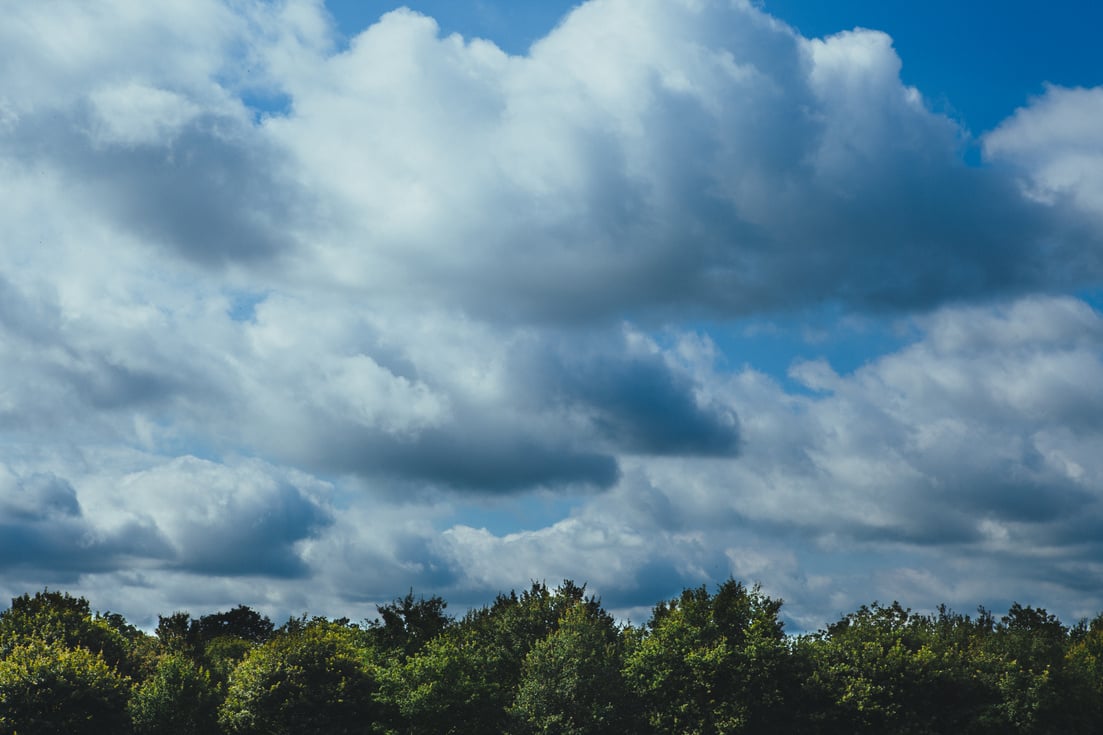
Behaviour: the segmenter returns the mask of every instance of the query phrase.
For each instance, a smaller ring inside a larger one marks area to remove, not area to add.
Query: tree
[[[197,623],[187,611],[177,611],[167,616],[158,616],[158,624],[155,633],[163,649],[167,651],[183,653],[193,658],[198,658],[201,645]]]
[[[1065,655],[1070,643],[1068,629],[1054,616],[1043,609],[1013,603],[1007,615],[1002,617],[989,641],[987,652],[998,657],[1004,664],[995,682],[1002,694],[1000,709],[1005,732],[1030,733],[1064,733],[1064,721],[1067,714],[1062,708],[1062,692],[1065,687]]]
[[[239,605],[231,610],[203,616],[194,624],[198,640],[207,641],[221,637],[234,637],[253,643],[264,643],[272,637],[274,630],[273,624],[270,619],[244,605]]]
[[[632,717],[634,710],[621,671],[623,660],[622,642],[612,617],[603,611],[580,602],[569,607],[559,621],[557,628],[535,644],[524,658],[520,682],[510,711],[522,732],[546,735],[595,735],[614,732],[638,732]]]
[[[106,662],[102,656],[82,647],[68,648],[60,641],[31,640],[14,644],[0,659],[0,735],[97,735],[128,732],[130,723],[126,708],[129,682]]]
[[[658,731],[702,735],[725,733],[779,732],[787,730],[786,694],[794,685],[788,669],[788,651],[778,613],[782,602],[763,595],[757,588],[749,590],[735,580],[727,580],[713,596],[703,587],[684,590],[679,598],[656,606],[643,639],[629,655],[624,669],[630,686],[645,704],[650,725]]]
[[[313,621],[302,629],[283,633],[251,651],[231,674],[226,700],[220,709],[219,720],[226,732],[247,735],[348,735],[367,732],[377,718],[378,708],[373,699],[376,689],[376,677],[371,651],[364,645],[361,630],[323,621]]]
[[[231,636],[223,636],[214,638],[206,642],[201,659],[202,666],[206,668],[219,686],[224,685],[233,671],[256,645],[246,640]]]
[[[94,653],[102,654],[108,665],[125,669],[129,667],[127,641],[107,620],[93,617],[87,600],[82,597],[74,597],[66,593],[46,590],[32,595],[27,594],[13,598],[11,607],[0,614],[0,657],[16,646],[31,641],[56,642],[67,648],[84,648]]]
[[[508,733],[513,721],[510,711],[521,677],[523,661],[534,645],[556,629],[564,613],[574,605],[582,604],[596,611],[601,606],[592,598],[586,598],[584,589],[567,580],[553,592],[542,583],[535,583],[522,594],[499,595],[490,606],[471,611],[461,620],[430,640],[421,650],[387,671],[383,685],[382,698],[401,718],[401,730],[412,735],[445,735],[449,733]]]
[[[87,600],[60,592],[46,590],[33,595],[27,594],[13,598],[11,608],[0,613],[0,657],[4,656],[16,646],[33,641],[56,643],[67,649],[82,648],[102,656],[106,664],[128,678],[139,678],[150,670],[151,643],[146,635],[127,624],[119,615],[93,616]]]
[[[168,616],[160,616],[156,633],[163,651],[183,653],[198,665],[208,670],[215,678],[216,683],[223,684],[232,670],[254,646],[270,640],[274,633],[274,627],[270,619],[242,604],[230,610],[206,615],[194,620],[188,612],[178,611]]]
[[[445,614],[446,602],[439,596],[414,598],[412,589],[406,596],[377,607],[381,619],[371,624],[369,630],[380,649],[399,653],[404,658],[422,649],[428,642],[441,633],[452,623],[452,619]]]
[[[483,642],[468,628],[457,626],[432,639],[422,650],[404,661],[395,661],[382,673],[381,696],[392,730],[410,735],[449,735],[463,733],[484,733],[502,732],[504,727],[502,685],[496,674],[500,666]]]
[[[219,697],[218,689],[207,672],[182,653],[174,652],[161,656],[152,675],[135,688],[128,705],[135,732],[139,735],[207,735],[216,732]]]
[[[1061,724],[1069,734],[1080,733],[1097,735],[1103,731],[1103,614],[1088,623],[1084,621],[1073,631],[1074,636],[1065,655],[1063,685],[1060,690],[1061,694],[1060,710],[1063,714]]]
[[[917,614],[895,602],[886,607],[877,603],[863,607],[828,627],[826,632],[801,640],[797,653],[809,666],[800,702],[804,703],[805,730],[825,734],[894,733],[922,735],[948,732],[972,734],[1008,732],[1008,723],[1001,713],[1002,695],[998,684],[1006,669],[1004,661],[989,649],[994,620],[983,608],[976,620],[940,608],[936,617]]]

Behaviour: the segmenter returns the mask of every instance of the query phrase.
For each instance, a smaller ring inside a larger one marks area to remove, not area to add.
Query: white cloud
[[[1050,277],[1039,261],[1048,214],[996,175],[966,167],[957,156],[964,136],[952,121],[927,110],[919,93],[899,82],[900,62],[887,35],[864,30],[808,41],[749,5],[598,1],[582,5],[525,57],[509,57],[486,42],[440,37],[434,21],[407,11],[388,14],[336,56],[319,56],[286,81],[293,112],[266,121],[264,132],[292,155],[301,180],[325,195],[328,226],[313,237],[300,264],[305,279],[363,289],[411,308],[430,300],[493,321],[603,318],[653,309],[680,314],[689,305],[730,314],[827,299],[865,307],[927,305],[962,292],[1019,289]]]
[[[961,131],[899,80],[900,62],[887,35],[862,30],[810,41],[748,3],[597,0],[580,6],[525,56],[509,56],[489,42],[441,36],[434,21],[406,10],[389,14],[338,51],[332,26],[319,2],[111,2],[20,3],[0,28],[0,193],[6,269],[0,283],[0,506],[30,556],[1,564],[120,590],[109,604],[134,605],[146,588],[163,604],[200,605],[238,590],[291,613],[307,596],[288,576],[311,573],[331,611],[404,591],[411,579],[465,596],[537,577],[587,579],[627,608],[650,604],[676,586],[732,573],[778,575],[779,594],[812,597],[795,616],[813,621],[836,579],[859,601],[861,573],[817,567],[815,554],[856,543],[920,553],[945,568],[953,548],[980,555],[964,578],[995,574],[992,559],[1028,542],[1054,549],[1062,564],[1087,564],[1062,538],[1088,544],[1098,523],[1101,320],[1082,301],[1018,295],[1098,280],[1097,245],[1082,212],[1097,213],[1095,129],[1079,126],[1098,103],[1096,91],[1053,89],[985,139],[987,154],[1029,181],[1027,199],[1002,167],[971,169],[958,159]],[[683,324],[827,305],[872,319],[916,309],[919,341],[849,374],[815,358],[794,366],[791,377],[810,390],[792,394],[753,366],[730,372],[715,341]],[[533,491],[575,499],[531,526],[495,534],[464,516],[466,502],[525,503]],[[912,557],[889,560],[902,584],[927,585]],[[79,539],[88,563],[62,562]],[[936,308],[1001,297],[1003,306]],[[1014,566],[1037,580],[1046,566]],[[207,579],[210,596],[187,591]]]
[[[70,107],[85,95],[100,88],[105,80],[120,79],[126,84],[143,80],[163,83],[187,89],[189,93],[208,95],[208,99],[226,99],[209,82],[230,64],[227,55],[233,42],[245,31],[244,18],[219,0],[169,0],[156,6],[132,0],[120,0],[92,5],[74,0],[48,3],[23,4],[6,9],[6,22],[0,32],[0,44],[8,50],[0,64],[0,92],[16,115],[33,115],[44,109],[56,111]]]
[[[92,93],[89,98],[98,122],[91,132],[94,143],[101,145],[119,144],[133,146],[143,144],[159,144],[170,143],[183,127],[200,113],[200,108],[179,94],[131,82],[124,85],[103,88]]]
[[[1103,135],[1096,123],[1103,114],[1103,87],[1069,89],[1050,85],[1044,94],[1034,99],[984,137],[984,150],[987,157],[998,162],[1008,162],[1026,172],[1027,193],[1043,201],[1052,202],[1061,197],[1068,197],[1079,207],[1099,217],[1103,216]]]
[[[281,472],[256,461],[232,465],[220,464],[185,456],[120,478],[115,495],[133,514],[150,519],[175,550],[175,557],[168,560],[167,567],[219,575],[301,576],[308,571],[296,546],[332,522],[329,509],[323,505],[325,488],[316,481],[301,474]]]
[[[951,308],[917,320],[922,338],[847,375],[836,375],[825,363],[802,365],[801,376],[830,373],[830,381],[815,377],[816,395],[786,395],[778,384],[751,372],[711,376],[709,389],[742,410],[743,453],[735,460],[640,459],[616,490],[587,502],[572,518],[538,530],[499,536],[463,527],[447,535],[459,568],[512,585],[519,577],[556,578],[561,565],[585,571],[598,590],[645,584],[639,575],[654,559],[665,560],[685,585],[716,578],[716,568],[767,584],[769,592],[790,600],[794,624],[816,627],[834,605],[840,612],[879,596],[921,606],[944,601],[968,608],[981,599],[1071,600],[1083,597],[1064,569],[1092,562],[1100,552],[1094,535],[1103,523],[1103,464],[1092,448],[1102,439],[1103,317],[1078,300],[1033,298],[994,307]],[[603,549],[591,550],[584,541],[615,518],[617,532]]]

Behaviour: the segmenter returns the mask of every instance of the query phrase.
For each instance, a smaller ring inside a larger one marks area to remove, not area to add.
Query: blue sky
[[[1103,321],[1097,296],[1103,281],[1103,64],[1094,37],[1102,12],[1076,3],[1004,3],[996,16],[976,4],[687,0],[414,3],[405,11],[380,2],[169,0],[156,6],[71,1],[21,5],[0,29],[0,222],[0,595],[63,587],[146,624],[172,609],[200,614],[246,602],[277,617],[304,612],[362,618],[407,589],[444,595],[458,610],[535,579],[585,581],[617,614],[640,621],[658,599],[732,575],[783,598],[789,630],[812,630],[868,601],[897,599],[912,607],[1042,604],[1069,620],[1103,611]]]

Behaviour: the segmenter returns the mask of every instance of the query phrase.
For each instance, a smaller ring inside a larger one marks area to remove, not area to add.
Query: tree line
[[[0,616],[0,735],[323,735],[565,734],[614,733],[711,735],[745,733],[872,734],[1103,733],[1103,615],[1068,627],[1043,609],[1015,604],[1000,618],[982,608],[972,617],[940,607],[935,614],[918,614],[895,603],[866,605],[813,635],[786,636],[779,615],[782,602],[730,579],[711,591],[702,585],[656,605],[645,625],[619,624],[585,588],[567,581],[552,590],[540,582],[453,619],[442,598],[406,596],[378,608],[378,618],[363,622],[301,615],[278,626],[247,606],[195,618],[183,611],[160,617],[155,633],[147,634],[114,613],[93,613],[86,599],[50,590],[18,596]]]

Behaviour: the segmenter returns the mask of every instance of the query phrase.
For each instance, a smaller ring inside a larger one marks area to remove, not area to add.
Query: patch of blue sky
[[[846,316],[826,308],[814,312],[743,320],[734,322],[703,322],[695,325],[696,331],[709,335],[720,354],[720,369],[739,371],[749,367],[774,379],[789,393],[812,395],[816,393],[789,376],[790,368],[797,363],[816,360],[826,360],[837,374],[846,375],[879,358],[895,352],[916,341],[920,336],[911,322],[904,319],[871,319]]]
[[[227,313],[234,322],[255,322],[256,316],[256,307],[268,297],[267,292],[236,291],[228,294],[230,303]]]
[[[286,93],[260,89],[251,89],[241,92],[240,101],[252,112],[253,123],[259,123],[269,118],[276,117],[284,117],[291,114],[293,101],[291,96]]]
[[[492,41],[504,51],[514,55],[525,54],[533,42],[545,37],[577,3],[560,0],[512,0],[508,2],[487,0],[462,1],[450,0],[409,0],[404,3],[397,0],[326,0],[326,6],[346,40],[350,39],[378,21],[382,15],[399,7],[405,7],[435,19],[443,37],[457,32],[466,39],[480,38]]]
[[[1096,311],[1103,313],[1103,287],[1095,287],[1076,292],[1075,296],[1089,305]]]

